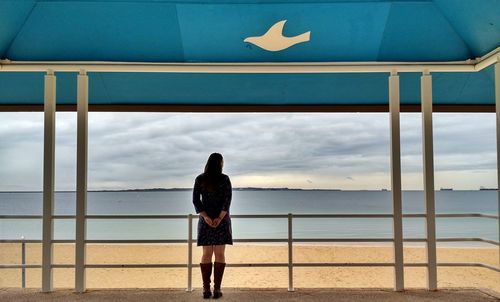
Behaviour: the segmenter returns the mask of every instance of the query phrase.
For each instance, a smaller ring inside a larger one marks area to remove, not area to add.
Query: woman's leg
[[[200,266],[202,275],[203,285],[203,298],[207,299],[211,297],[212,295],[210,288],[212,269],[212,264],[213,246],[203,246],[203,254],[201,260]]]
[[[222,278],[224,273],[225,265],[226,267],[225,258],[225,245],[218,245],[214,246],[215,259],[214,266],[214,298],[218,298],[222,296],[221,287]]]
[[[203,254],[201,259],[201,263],[211,263],[212,261],[212,256],[214,252],[214,246],[203,246]]]
[[[225,245],[216,245],[214,246],[215,262],[224,263],[225,263]]]

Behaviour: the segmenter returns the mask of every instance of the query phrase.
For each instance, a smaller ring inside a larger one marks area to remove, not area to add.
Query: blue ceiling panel
[[[447,105],[460,104],[474,104],[493,105],[495,97],[494,94],[494,85],[488,78],[485,71],[480,73],[435,73],[433,76],[433,97],[437,100],[439,100],[439,104]]]
[[[185,57],[187,61],[247,62],[262,61],[373,61],[377,59],[378,51],[391,3],[375,2],[369,3],[301,4],[239,5],[209,5],[205,4],[191,5],[178,5],[178,16],[182,35]],[[243,41],[246,37],[263,35],[272,25],[281,20],[287,20],[284,29],[284,36],[295,36],[311,30],[311,37],[309,42],[298,44],[280,52],[269,52],[249,43]]]
[[[410,104],[414,105],[416,104],[420,104],[420,81],[421,73],[400,73],[400,100],[402,104]]]
[[[216,105],[344,105],[378,105],[387,104],[388,94],[388,74],[383,73],[319,74],[184,74],[140,73],[90,73],[90,89],[89,98],[90,104],[122,105],[127,104],[159,105],[166,104],[189,105],[201,104]],[[434,104],[445,105],[494,105],[494,87],[489,75],[491,68],[479,73],[433,73],[433,90]],[[43,73],[0,73],[0,104],[43,104]],[[401,104],[420,104],[420,73],[401,73],[400,77],[401,81]],[[76,104],[76,73],[57,73],[57,104]]]
[[[492,86],[493,84],[494,86],[495,78],[495,68],[493,65],[489,67],[482,71],[482,73],[484,73],[486,77],[490,80]]]
[[[57,104],[76,104],[77,93],[77,80],[76,82],[77,73],[68,73],[56,73],[56,100]]]
[[[10,104],[28,105],[37,104],[43,104],[44,96],[43,90],[44,88],[44,73],[27,73],[17,72],[15,73],[0,73],[0,99],[9,101],[1,103]],[[56,73],[57,78],[56,93],[56,100],[58,104],[74,104],[76,101],[76,73]]]
[[[333,0],[315,1],[239,1],[191,0],[164,1],[152,0],[132,1],[104,0],[100,1],[0,1],[0,56],[11,60],[90,61],[96,60],[150,62],[233,62],[330,61],[436,61],[466,60],[486,53],[499,46],[500,36],[499,22],[500,16],[500,0],[465,1],[447,0],[426,1],[377,0],[337,1]],[[261,35],[272,25],[281,20],[288,20],[284,29],[284,35],[292,36],[311,30],[311,40],[279,52],[269,52],[243,41],[246,37]]]
[[[20,1],[0,1],[0,59],[5,57],[5,54],[8,48],[27,19],[31,11],[35,4],[35,1]]]
[[[467,59],[471,56],[468,47],[465,43],[439,11],[432,3],[393,3],[387,23],[380,49],[378,61],[455,61]]]
[[[43,104],[44,74],[42,73],[26,73],[20,72],[4,73],[0,72],[0,105],[5,104],[9,105],[12,104],[20,105]]]
[[[92,100],[92,102],[97,103],[101,103],[105,104],[108,103],[112,103],[112,101],[108,92],[105,85],[102,74],[100,73],[90,73],[88,74],[89,78],[89,100]]]
[[[495,102],[495,88],[493,83],[488,74],[493,72],[493,66],[480,72],[474,73],[432,73],[433,85],[433,103],[440,105],[493,105]],[[406,104],[420,104],[420,83],[421,73],[400,73],[400,93],[401,103]]]
[[[462,1],[454,0],[434,0],[435,5],[447,19],[457,32],[469,46],[474,57],[479,57],[493,50],[500,45],[500,1],[496,0]]]
[[[11,45],[7,57],[12,60],[99,61],[183,61],[182,47],[178,25],[175,5],[167,3],[99,2],[39,2],[31,14],[25,25]]]
[[[383,103],[387,98],[387,91],[378,87],[386,87],[387,81],[387,76],[382,74],[257,74],[190,74],[128,73],[124,74],[114,73],[102,73],[103,80],[112,104],[233,104],[237,105],[256,104],[346,104],[354,102],[369,104]],[[352,82],[356,83],[357,95],[353,94]],[[101,103],[99,99],[92,102]]]

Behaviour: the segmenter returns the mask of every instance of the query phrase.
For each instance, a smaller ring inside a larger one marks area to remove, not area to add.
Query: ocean
[[[307,191],[283,190],[269,191],[234,191],[230,214],[304,214],[375,213],[390,214],[392,210],[391,192],[385,191]],[[194,213],[190,191],[165,191],[161,192],[88,192],[88,215],[173,215]],[[117,219],[111,220],[97,219],[89,219],[87,223],[87,239],[187,239],[187,219],[169,220]],[[392,238],[392,219],[339,219],[323,218],[319,219],[295,218],[293,224],[294,238]],[[436,191],[436,213],[464,213],[468,212],[498,215],[497,191]],[[498,220],[487,218],[437,218],[437,237],[478,237],[499,241]],[[238,239],[259,238],[287,238],[287,219],[243,219],[233,218],[233,237]],[[42,192],[2,192],[0,196],[0,215],[42,215]],[[42,225],[41,220],[0,219],[0,239],[19,239],[22,235],[27,239],[41,239]],[[403,213],[424,213],[423,191],[403,191]],[[76,197],[74,192],[56,192],[55,215],[74,215]],[[404,238],[425,238],[424,218],[404,218]],[[55,224],[55,239],[75,239],[75,219],[56,219]],[[477,243],[465,242],[458,245],[465,246],[478,245]],[[193,235],[196,239],[196,219]]]

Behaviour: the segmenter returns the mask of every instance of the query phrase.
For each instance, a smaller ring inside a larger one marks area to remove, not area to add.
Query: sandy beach
[[[389,267],[339,267],[331,268],[294,268],[294,283],[296,288],[350,288],[354,287],[369,288],[390,288],[393,284],[393,269]],[[143,268],[138,269],[106,268],[106,269],[87,269],[87,288],[186,288],[187,270],[182,268]],[[87,264],[187,263],[187,246],[178,244],[174,245],[147,244],[137,245],[107,244],[99,245],[93,244],[87,246]],[[392,246],[317,245],[307,244],[302,245],[296,244],[294,248],[294,262],[392,262]],[[228,268],[224,278],[223,286],[230,287],[266,288],[279,287],[286,288],[288,284],[288,271],[286,267],[281,268]],[[472,287],[485,288],[500,293],[500,274],[484,268],[458,267],[438,267],[438,287]],[[226,261],[230,263],[287,262],[287,246],[281,245],[236,244],[227,248]],[[437,251],[438,262],[479,262],[497,266],[499,257],[498,248],[480,247],[439,247]],[[405,268],[405,283],[407,288],[424,288],[426,283],[426,268]],[[0,264],[19,264],[21,257],[20,244],[2,244],[0,251]],[[58,264],[74,264],[74,244],[59,244],[54,246],[54,262]],[[21,287],[21,269],[1,269],[0,274],[0,287]],[[74,269],[54,269],[55,288],[70,288],[74,286]],[[421,247],[405,247],[405,262],[425,262],[425,249]],[[27,264],[41,264],[41,246],[37,244],[27,244]],[[40,269],[27,269],[27,287],[40,287],[41,281]],[[201,283],[199,270],[196,266],[193,271],[193,285],[198,288]],[[193,262],[198,264],[201,248],[193,247]]]

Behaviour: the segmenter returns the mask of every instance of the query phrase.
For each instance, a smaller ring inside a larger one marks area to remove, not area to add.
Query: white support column
[[[81,71],[77,78],[77,152],[76,207],[76,228],[75,261],[75,291],[81,293],[86,290],[86,275],[85,271],[86,257],[86,248],[85,244],[86,236],[86,223],[87,193],[87,179],[88,139],[88,77],[85,71]]]
[[[433,136],[432,113],[432,77],[428,71],[424,71],[421,80],[422,123],[423,156],[424,176],[424,189],[426,216],[426,232],[427,238],[426,242],[427,258],[427,267],[428,271],[427,278],[427,284],[428,290],[437,290],[436,244],[435,205],[434,171],[433,156]]]
[[[193,255],[192,250],[193,244],[193,240],[192,236],[193,228],[193,215],[189,213],[188,218],[188,239],[187,243],[188,245],[187,266],[187,287],[186,291],[189,292],[193,291],[192,284],[192,277]]]
[[[52,70],[48,70],[44,78],[44,155],[43,178],[43,213],[42,246],[42,292],[48,292],[52,291],[53,285],[52,263],[53,257],[53,226],[54,192],[55,183],[54,179],[55,173],[55,132],[56,92],[56,78]]]
[[[498,191],[497,189],[498,203],[498,216],[500,217],[500,56],[499,56],[495,65],[495,87],[496,109],[496,123],[497,145],[497,185]],[[498,223],[498,227],[499,235],[500,237],[500,218]],[[499,247],[499,268],[500,266],[500,245]]]
[[[394,250],[394,262],[395,266],[394,277],[394,291],[404,291],[404,277],[403,254],[403,232],[402,207],[401,165],[400,142],[400,102],[399,77],[396,71],[392,71],[389,80],[389,97],[391,140],[390,145],[391,153],[391,187],[393,206],[393,228]]]
[[[288,290],[290,292],[294,291],[293,278],[293,217],[292,213],[289,213],[288,216],[288,275],[289,279]]]

